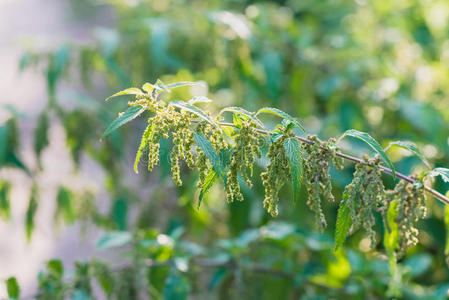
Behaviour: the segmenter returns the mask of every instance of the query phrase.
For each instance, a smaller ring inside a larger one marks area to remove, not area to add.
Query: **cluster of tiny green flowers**
[[[184,160],[189,168],[194,168],[195,164],[194,157],[192,151],[192,146],[194,143],[193,132],[189,128],[191,120],[191,117],[189,113],[182,111],[184,112],[178,113],[178,118],[174,124],[172,129],[173,143],[173,147],[170,156],[171,170],[173,179],[178,186],[182,186],[182,182],[180,178],[180,174],[179,159]]]
[[[267,156],[270,161],[265,172],[261,173],[262,182],[265,189],[265,196],[263,204],[264,208],[273,216],[277,216],[278,214],[279,191],[284,184],[290,177],[290,168],[288,159],[285,152],[284,146],[283,146],[285,139],[292,136],[292,132],[285,132],[285,134],[270,144]]]
[[[181,185],[179,160],[185,160],[188,167],[193,168],[195,164],[192,148],[194,142],[192,129],[190,129],[191,119],[190,113],[185,111],[179,112],[162,101],[157,101],[153,96],[144,96],[138,95],[136,101],[128,103],[131,106],[140,105],[156,114],[148,120],[149,124],[144,132],[139,151],[148,150],[148,170],[151,171],[159,162],[159,154],[160,144],[159,142],[162,137],[168,138],[171,131],[173,139],[173,147],[170,153],[171,172],[174,181],[177,185]]]
[[[261,157],[261,153],[259,148],[261,139],[260,135],[256,130],[256,124],[250,120],[246,120],[242,124],[235,139],[235,145],[231,154],[229,170],[227,174],[227,198],[228,202],[232,202],[235,199],[239,201],[243,201],[243,196],[241,193],[238,181],[238,173],[240,172],[243,178],[250,187],[252,184],[250,178],[252,175],[253,167],[256,157]]]
[[[172,124],[172,120],[170,117],[172,113],[176,113],[172,107],[167,106],[164,102],[155,100],[153,97],[149,96],[137,95],[135,101],[128,102],[128,106],[135,106],[139,105],[155,113],[154,117],[148,119],[148,124],[142,137],[138,152],[142,152],[147,151],[148,155],[148,170],[151,171],[159,162],[159,151],[160,147],[159,140],[163,137],[168,138],[168,134]]]
[[[318,228],[321,232],[326,226],[326,221],[321,206],[321,197],[329,200],[330,201],[334,201],[334,197],[332,193],[332,184],[329,172],[330,168],[330,161],[334,161],[339,169],[343,167],[341,161],[335,155],[336,150],[335,143],[335,138],[328,141],[321,141],[314,135],[308,135],[307,138],[313,142],[313,144],[305,143],[302,146],[302,150],[304,166],[304,176],[308,192],[308,197],[307,204],[316,215]]]
[[[353,180],[345,189],[344,196],[349,205],[352,222],[352,231],[356,230],[361,224],[367,232],[370,238],[371,244],[371,248],[375,247],[376,243],[376,233],[374,229],[375,223],[374,211],[385,205],[385,189],[381,177],[381,173],[379,166],[381,159],[377,157],[370,159],[365,155],[363,158],[363,162],[356,164],[356,169]]]
[[[399,240],[399,255],[401,255],[408,249],[414,246],[418,243],[418,238],[419,232],[417,228],[417,222],[426,216],[426,211],[424,193],[423,187],[418,185],[409,183],[403,180],[396,185],[394,190],[388,192],[388,202],[390,203],[395,200],[398,202],[397,211],[397,219],[394,221],[398,224]]]
[[[336,144],[337,142],[335,138],[330,138],[327,142],[326,148],[331,152],[332,162],[336,169],[339,170],[343,170],[344,168],[344,159],[336,154],[340,149]]]

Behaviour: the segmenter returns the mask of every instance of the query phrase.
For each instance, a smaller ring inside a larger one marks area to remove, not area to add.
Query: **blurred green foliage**
[[[222,186],[214,186],[197,210],[196,175],[186,170],[182,174],[184,186],[178,189],[168,180],[170,140],[162,140],[159,176],[143,174],[131,178],[133,155],[146,122],[138,118],[135,124],[114,132],[100,143],[98,138],[115,117],[113,113],[124,110],[124,100],[103,104],[103,99],[121,89],[161,79],[166,82],[203,80],[208,88],[181,87],[171,94],[172,100],[204,95],[214,100],[208,105],[214,112],[226,106],[239,106],[252,111],[264,106],[276,107],[302,119],[306,130],[323,138],[335,137],[352,128],[371,133],[385,148],[391,140],[411,140],[423,151],[424,156],[436,166],[447,166],[449,159],[449,41],[449,5],[448,1],[389,0],[257,1],[105,0],[98,4],[72,0],[75,17],[94,18],[97,11],[109,11],[116,19],[113,27],[93,29],[86,42],[68,41],[47,51],[29,50],[21,57],[20,68],[41,71],[47,82],[49,101],[36,126],[34,148],[38,157],[48,144],[48,129],[53,121],[63,123],[74,164],[81,164],[86,153],[105,169],[105,185],[110,195],[110,212],[97,211],[93,195],[60,187],[55,218],[70,223],[76,219],[93,226],[127,233],[130,238],[121,238],[128,246],[123,261],[128,263],[124,269],[94,261],[65,267],[74,274],[68,282],[62,280],[65,268],[55,259],[38,277],[41,299],[69,297],[89,300],[91,289],[88,278],[96,278],[105,294],[121,299],[134,299],[144,292],[155,299],[185,299],[189,293],[200,298],[237,299],[321,299],[349,297],[353,299],[382,299],[398,294],[407,299],[446,299],[449,272],[444,255],[445,242],[443,207],[433,199],[428,199],[430,216],[420,224],[420,244],[408,251],[399,266],[402,281],[392,280],[382,246],[367,253],[368,238],[356,232],[337,253],[332,238],[336,214],[336,204],[324,204],[329,226],[323,235],[316,234],[313,215],[305,205],[306,192],[303,187],[295,205],[289,188],[282,188],[279,216],[274,220],[262,209],[263,187],[259,181],[252,190],[241,185],[245,201],[226,204]],[[17,167],[31,173],[19,158],[17,125],[21,117],[16,115],[0,127],[0,167]],[[407,174],[425,170],[419,159],[395,147],[387,153],[398,171]],[[350,182],[354,168],[350,166],[334,177],[334,193],[339,202],[343,187]],[[26,218],[27,235],[31,235],[34,216],[38,207],[38,187],[34,186]],[[0,181],[0,210],[2,217],[9,217],[9,182]],[[344,149],[357,156],[370,150],[361,143],[352,143]],[[442,193],[449,185],[437,177],[434,187]],[[152,189],[149,199],[138,191],[149,185]],[[8,278],[11,299],[19,292]],[[390,188],[394,186],[393,179],[385,177],[384,184]],[[130,220],[129,211],[134,208],[139,215]]]

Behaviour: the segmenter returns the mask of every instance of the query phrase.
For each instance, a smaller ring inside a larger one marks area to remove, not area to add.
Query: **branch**
[[[423,186],[424,190],[436,198],[440,201],[446,204],[449,204],[449,198],[445,196],[437,191],[425,185]],[[357,157],[352,156],[339,152],[334,153],[340,157],[358,163],[367,163],[361,159]],[[415,180],[409,176],[403,174],[395,171],[396,176],[412,184],[416,183],[416,180]],[[301,142],[313,145],[315,143],[308,139],[296,135],[296,139]],[[379,167],[381,171],[391,175],[393,174],[392,170],[381,165]],[[222,126],[235,127],[234,124],[230,123],[222,122],[217,123]],[[270,135],[271,133],[265,130],[257,129],[257,132],[267,135]],[[193,123],[198,123],[201,121],[195,121],[194,119]],[[326,148],[322,147],[322,149],[329,150]]]

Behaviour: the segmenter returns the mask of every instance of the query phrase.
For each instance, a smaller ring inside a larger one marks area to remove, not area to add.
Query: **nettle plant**
[[[314,135],[305,135],[305,130],[298,120],[277,108],[265,107],[254,113],[239,107],[227,107],[215,115],[200,108],[212,100],[203,96],[193,98],[186,102],[180,100],[164,101],[162,95],[174,88],[196,84],[192,82],[181,82],[165,84],[159,80],[154,84],[146,83],[140,88],[129,88],[113,95],[107,99],[123,95],[134,95],[136,100],[128,102],[129,108],[113,121],[103,134],[102,138],[145,112],[149,111],[148,125],[143,133],[134,164],[134,171],[138,172],[139,162],[143,155],[148,155],[148,170],[152,171],[159,161],[160,138],[172,136],[173,147],[169,156],[173,180],[178,186],[182,185],[180,173],[180,161],[185,161],[187,167],[198,170],[199,207],[205,195],[217,180],[221,180],[225,186],[227,202],[242,201],[241,183],[251,186],[254,180],[253,171],[255,164],[262,161],[262,146],[268,144],[266,170],[259,175],[265,190],[263,206],[273,217],[278,216],[279,191],[286,182],[291,182],[294,201],[298,201],[301,185],[305,183],[308,193],[307,204],[316,216],[317,230],[322,231],[326,226],[326,218],[322,209],[322,201],[334,201],[330,171],[330,164],[341,170],[345,159],[356,163],[353,181],[345,187],[338,211],[335,234],[336,249],[343,244],[347,236],[362,228],[366,231],[370,239],[372,248],[376,245],[375,214],[380,213],[385,227],[383,242],[389,260],[393,278],[397,277],[396,270],[396,260],[408,249],[418,243],[417,222],[426,216],[424,193],[429,193],[444,203],[449,203],[448,198],[424,184],[425,177],[441,176],[444,181],[449,182],[449,169],[441,168],[426,171],[419,175],[407,176],[396,171],[385,151],[396,145],[417,155],[429,167],[429,163],[412,143],[398,141],[390,143],[385,150],[369,134],[352,129],[345,132],[340,138],[323,141]],[[342,153],[339,148],[340,141],[346,137],[357,138],[368,144],[375,152],[375,156],[358,158]],[[281,118],[282,122],[269,131],[260,119],[263,114],[272,114]],[[386,190],[381,178],[382,171],[400,180],[394,189]],[[232,114],[232,122],[225,122],[224,113]],[[296,136],[294,130],[300,130],[305,136]]]

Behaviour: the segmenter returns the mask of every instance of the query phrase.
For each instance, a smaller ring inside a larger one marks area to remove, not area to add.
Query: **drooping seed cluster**
[[[371,249],[376,246],[376,233],[374,229],[375,223],[374,210],[378,210],[385,205],[385,189],[381,177],[381,172],[379,168],[379,165],[381,161],[379,157],[377,157],[370,159],[365,155],[363,158],[364,162],[356,164],[353,181],[345,188],[343,198],[348,201],[352,223],[351,231],[354,231],[361,226],[365,229],[369,236]]]
[[[192,146],[194,142],[193,132],[189,128],[191,120],[190,114],[183,111],[184,112],[179,113],[179,117],[178,122],[174,123],[172,130],[173,146],[172,150],[170,154],[170,159],[172,176],[174,181],[178,186],[182,186],[182,182],[180,178],[180,174],[179,159],[184,160],[189,168],[194,168],[195,164],[194,157],[192,151]]]
[[[139,99],[133,102],[127,103],[131,106],[136,105],[141,105],[145,107],[149,110],[155,113],[154,117],[148,119],[148,125],[143,134],[140,145],[138,149],[138,154],[147,151],[148,155],[148,170],[151,172],[155,166],[159,163],[159,151],[160,147],[159,140],[163,137],[168,138],[168,134],[173,122],[173,116],[178,113],[172,107],[165,105],[162,101],[157,101],[152,98],[146,98],[144,99]]]
[[[423,186],[411,184],[403,180],[398,183],[393,191],[387,192],[388,204],[392,201],[398,201],[397,210],[397,217],[395,221],[398,225],[399,243],[399,255],[401,255],[408,249],[414,246],[418,243],[418,238],[419,232],[417,228],[417,222],[426,216],[426,210]]]
[[[130,106],[137,105],[141,105],[145,107],[156,115],[148,120],[149,124],[144,132],[138,152],[148,151],[148,170],[151,171],[159,162],[160,139],[169,137],[171,131],[173,146],[170,155],[171,172],[174,182],[179,186],[181,185],[179,160],[185,160],[188,167],[193,168],[195,164],[194,156],[192,150],[193,142],[194,144],[193,132],[190,128],[191,122],[191,113],[184,111],[179,112],[175,110],[173,106],[166,105],[164,102],[155,100],[154,97],[144,97],[138,96],[136,101],[129,103]]]
[[[332,185],[331,178],[329,173],[330,169],[330,162],[333,161],[337,168],[342,168],[342,163],[340,159],[336,157],[335,153],[337,149],[335,146],[335,140],[331,139],[328,141],[321,141],[314,135],[308,135],[307,138],[315,143],[313,144],[304,143],[302,147],[302,151],[304,166],[304,177],[308,192],[308,197],[307,204],[316,215],[318,229],[321,231],[326,227],[326,221],[321,206],[321,198],[327,199],[329,201],[334,201],[334,197],[332,194]]]
[[[273,216],[277,216],[278,212],[279,192],[284,183],[289,180],[290,174],[290,168],[288,159],[286,155],[284,146],[283,146],[285,139],[292,136],[291,132],[283,135],[275,141],[270,144],[267,156],[270,161],[265,172],[261,173],[261,177],[265,190],[265,196],[263,204],[264,208]]]
[[[261,140],[260,134],[256,130],[256,124],[250,120],[246,120],[242,124],[235,138],[235,145],[232,151],[230,162],[229,170],[227,174],[227,199],[229,203],[235,200],[241,201],[243,200],[243,196],[240,190],[240,186],[238,180],[238,174],[240,173],[248,186],[252,185],[250,178],[253,172],[253,165],[256,158],[261,158],[261,152],[259,148]]]

